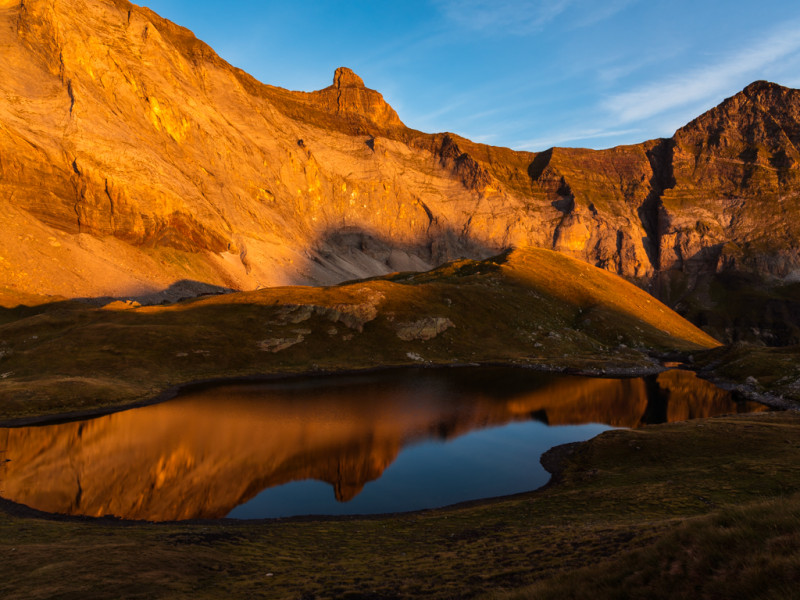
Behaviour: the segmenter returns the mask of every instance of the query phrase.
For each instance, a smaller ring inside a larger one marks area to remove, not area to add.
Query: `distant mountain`
[[[174,298],[222,288],[242,290],[285,283],[325,284],[397,271],[424,270],[458,257],[485,258],[509,247],[530,245],[557,250],[628,278],[723,339],[762,339],[770,343],[800,342],[800,204],[800,91],[757,81],[666,139],[601,151],[555,148],[538,154],[476,144],[453,134],[425,134],[405,127],[393,109],[348,68],[337,69],[332,86],[312,93],[294,92],[262,84],[224,61],[188,31],[124,0],[0,0],[0,258],[0,282],[10,294]]]

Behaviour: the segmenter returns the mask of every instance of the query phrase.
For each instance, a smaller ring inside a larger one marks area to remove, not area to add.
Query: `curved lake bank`
[[[310,514],[365,514],[414,510],[535,489],[548,481],[538,456],[554,445],[587,439],[610,427],[625,427],[764,409],[751,403],[737,403],[730,394],[681,370],[641,379],[603,379],[545,374],[515,368],[413,369],[250,384],[225,385],[183,393],[169,402],[82,421],[56,425],[0,430],[0,448],[5,450],[0,497],[52,513],[163,521],[220,517],[261,518]]]

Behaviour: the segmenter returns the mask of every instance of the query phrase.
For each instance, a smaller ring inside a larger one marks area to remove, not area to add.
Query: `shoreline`
[[[602,374],[592,370],[542,365],[501,362],[407,365],[393,365],[360,369],[325,371],[318,370],[298,373],[282,373],[199,380],[173,386],[148,400],[121,406],[49,416],[30,417],[0,424],[0,427],[13,428],[54,425],[99,417],[167,402],[186,391],[198,391],[221,385],[252,384],[345,377],[414,369],[438,369],[493,368],[526,370],[538,373],[553,373],[592,378],[631,378],[652,376],[673,369],[685,370],[701,374],[683,364],[674,366],[654,365],[650,368],[638,367],[607,369]],[[545,451],[539,458],[539,462],[551,476],[543,485],[533,489],[506,495],[469,500],[439,507],[389,513],[345,515],[301,515],[297,516],[249,519],[233,519],[226,517],[215,519],[192,519],[173,521],[130,520],[110,515],[95,517],[46,512],[0,497],[0,510],[10,515],[28,519],[42,519],[59,522],[89,523],[99,525],[127,526],[134,525],[237,525],[276,523],[341,522],[401,518],[481,506],[485,507],[523,497],[531,497],[559,484],[563,473],[574,456],[588,441],[558,444]],[[798,410],[795,406],[778,407],[753,397],[760,395],[752,391],[746,398],[780,410]],[[726,387],[710,379],[702,378],[737,394],[743,394],[740,386],[730,383]]]
[[[186,391],[198,391],[212,387],[229,384],[253,384],[306,379],[368,374],[406,369],[471,368],[488,367],[525,369],[543,373],[551,373],[596,378],[632,378],[656,375],[669,369],[661,365],[649,367],[622,367],[599,370],[595,368],[585,369],[564,366],[501,362],[432,363],[388,365],[358,369],[316,370],[298,372],[274,373],[228,377],[217,377],[190,381],[174,385],[151,398],[124,404],[84,410],[0,420],[0,428],[14,429],[23,427],[55,425],[96,418],[130,410],[156,405],[169,401]]]

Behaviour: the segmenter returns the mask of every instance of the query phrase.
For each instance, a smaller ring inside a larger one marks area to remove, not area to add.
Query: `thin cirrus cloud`
[[[800,22],[796,22],[775,31],[764,39],[736,52],[717,63],[694,69],[663,83],[654,83],[611,96],[602,103],[602,108],[613,116],[617,124],[626,124],[654,117],[679,108],[712,100],[718,101],[720,96],[739,86],[744,78],[750,75],[760,78],[766,68],[800,51]]]
[[[514,144],[513,147],[523,150],[539,151],[559,145],[577,141],[585,141],[602,139],[628,135],[640,132],[638,128],[623,129],[609,130],[595,129],[577,130],[569,131],[559,134],[521,141]]]
[[[586,0],[437,0],[436,3],[447,18],[457,24],[474,31],[499,32],[506,34],[524,35],[540,30],[568,10],[575,14],[574,27],[589,26],[609,18],[638,0],[609,0],[603,3]]]
[[[586,27],[590,26],[610,18],[629,6],[640,0],[607,0],[604,2],[599,2],[583,3],[581,14],[577,19],[574,25],[575,28]]]
[[[479,31],[488,31],[501,29],[515,33],[520,33],[541,28],[560,14],[576,0],[438,0],[437,4],[448,19],[468,29]]]

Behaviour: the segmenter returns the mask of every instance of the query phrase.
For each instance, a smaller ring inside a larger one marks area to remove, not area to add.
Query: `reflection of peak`
[[[354,483],[339,481],[334,485],[334,492],[337,502],[344,503],[348,502],[357,496],[363,489],[365,483]]]
[[[331,459],[327,467],[316,469],[318,477],[334,486],[334,493],[337,501],[342,503],[350,501],[360,493],[366,484],[381,477],[384,471],[396,458],[400,449],[399,443],[390,440],[377,448],[373,443],[369,442],[350,447]]]

